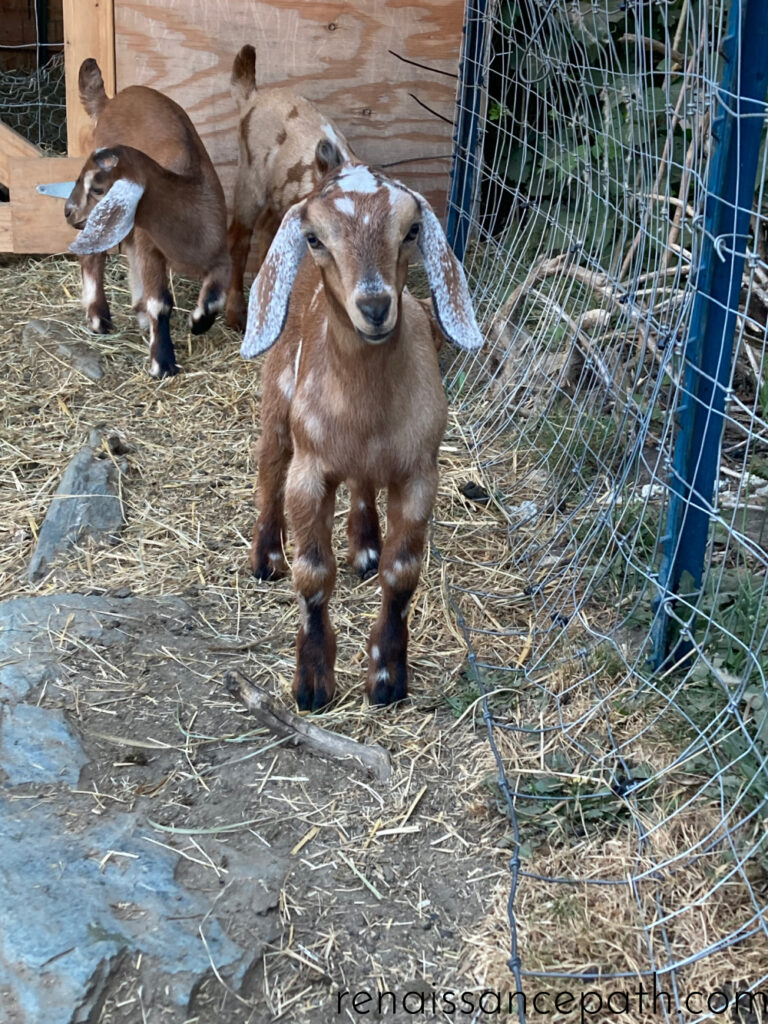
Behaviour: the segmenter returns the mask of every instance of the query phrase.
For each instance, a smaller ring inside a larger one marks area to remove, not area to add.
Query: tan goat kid
[[[233,213],[228,235],[232,266],[232,277],[227,299],[226,320],[231,327],[244,331],[246,320],[246,306],[243,294],[244,273],[253,235],[256,267],[260,267],[283,217],[289,207],[309,194],[326,174],[345,162],[354,160],[351,148],[342,133],[308,100],[291,90],[283,88],[256,88],[256,54],[252,45],[244,45],[234,59],[231,78],[231,92],[239,111],[239,154]]]
[[[247,327],[240,354],[249,359],[275,345],[264,366],[262,428],[259,456],[259,514],[251,551],[251,568],[260,579],[279,577],[288,569],[284,558],[285,506],[294,541],[293,577],[301,613],[293,691],[300,709],[320,709],[333,698],[336,642],[327,611],[336,573],[331,537],[336,489],[345,480],[350,492],[351,510],[348,523],[349,560],[363,577],[379,571],[383,604],[369,639],[366,689],[372,704],[389,704],[407,696],[407,611],[420,574],[426,531],[437,488],[437,457],[448,414],[428,311],[404,289],[409,261],[423,261],[442,333],[462,349],[478,349],[482,345],[462,268],[452,253],[435,214],[421,195],[360,165],[345,165],[306,199],[288,210],[251,291]],[[383,549],[375,501],[377,488],[388,489],[387,532]]]

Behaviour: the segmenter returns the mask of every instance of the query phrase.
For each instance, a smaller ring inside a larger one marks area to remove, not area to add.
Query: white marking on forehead
[[[371,194],[377,192],[380,186],[375,177],[367,167],[360,165],[356,165],[342,171],[336,182],[343,191],[348,191]]]
[[[94,170],[90,170],[85,173],[83,184],[86,194],[90,189],[92,180],[96,172]]]
[[[356,209],[354,201],[348,196],[344,196],[335,200],[334,204],[339,211],[344,214],[351,217],[355,216]]]

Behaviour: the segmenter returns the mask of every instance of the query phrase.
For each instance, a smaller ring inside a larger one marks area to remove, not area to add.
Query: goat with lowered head
[[[440,332],[462,349],[476,349],[482,344],[462,268],[450,249],[436,216],[422,195],[361,165],[345,165],[287,212],[251,290],[242,355],[248,359],[272,348],[264,366],[258,495],[260,510],[250,555],[252,571],[261,579],[278,577],[287,570],[284,554],[285,512],[294,537],[293,578],[301,614],[293,691],[300,709],[320,709],[333,698],[336,644],[327,609],[336,574],[331,538],[336,490],[342,481],[349,488],[348,559],[363,577],[378,571],[383,601],[368,642],[367,691],[372,704],[389,704],[407,696],[407,611],[420,574],[426,531],[437,488],[437,457],[448,416],[430,314],[405,288],[409,261],[420,259],[424,263]],[[382,544],[375,494],[382,487],[388,492],[386,541]]]
[[[283,88],[256,89],[255,56],[254,46],[245,45],[234,58],[230,90],[239,110],[239,154],[233,213],[228,235],[232,265],[232,276],[228,294],[226,318],[230,326],[243,330],[246,322],[246,307],[243,295],[243,277],[253,235],[255,239],[255,263],[260,267],[283,216],[290,206],[306,196],[329,171],[354,158],[351,148],[342,133],[310,101],[291,90]]]
[[[132,85],[109,100],[97,62],[88,58],[79,68],[80,101],[95,119],[94,146],[64,207],[68,222],[82,232],[69,248],[80,256],[83,284],[83,301],[91,328],[98,333],[110,332],[112,323],[103,284],[106,250],[120,243],[127,255],[133,306],[142,327],[148,327],[150,336],[150,373],[156,377],[178,373],[169,327],[173,302],[168,286],[168,266],[203,281],[190,326],[193,335],[207,331],[224,304],[231,271],[226,236],[226,207],[222,188],[210,158],[185,111],[176,103],[153,89]]]

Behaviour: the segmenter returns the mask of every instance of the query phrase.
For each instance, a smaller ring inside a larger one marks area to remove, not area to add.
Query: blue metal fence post
[[[446,235],[458,259],[464,259],[471,221],[471,209],[475,194],[481,108],[483,100],[484,86],[483,82],[487,0],[467,0],[457,106],[457,114]]]
[[[659,576],[660,596],[653,631],[653,662],[657,668],[668,658],[670,619],[667,603],[679,593],[681,581],[687,578],[694,594],[700,593],[715,483],[719,465],[725,406],[730,376],[737,313],[768,91],[768,15],[765,0],[732,0],[726,37],[720,45],[725,67],[717,97],[718,111],[711,128],[712,155],[707,186],[704,227],[689,335],[686,343],[682,393],[678,411],[679,426],[669,484],[670,496]],[[678,647],[673,660],[685,652]]]

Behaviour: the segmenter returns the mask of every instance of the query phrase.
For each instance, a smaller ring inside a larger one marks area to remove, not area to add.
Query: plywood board
[[[232,194],[237,156],[236,110],[228,90],[233,56],[246,41],[257,49],[257,84],[290,86],[318,104],[342,129],[361,158],[377,166],[397,162],[388,172],[425,194],[442,213],[448,185],[457,75],[464,11],[464,0],[339,0],[333,3],[293,0],[116,0],[115,19],[118,88],[141,83],[164,91],[186,109],[205,142],[220,173],[228,199]],[[434,69],[429,70],[401,61],[389,51]],[[436,112],[430,114],[419,102]]]
[[[2,203],[0,206],[0,252],[8,252],[12,251],[11,210],[10,203]]]
[[[10,178],[10,161],[15,158],[22,157],[32,158],[41,156],[41,152],[37,147],[4,123],[0,122],[0,183],[8,186]]]
[[[10,199],[12,242],[11,251],[22,253],[64,253],[78,233],[66,223],[64,216],[64,199],[42,196],[36,190],[37,184],[77,180],[83,161],[78,158],[15,158],[10,161]]]
[[[63,7],[65,41],[64,45],[68,152],[70,156],[86,156],[90,150],[91,120],[80,104],[78,85],[79,68],[84,59],[92,57],[99,63],[108,95],[113,95],[115,90],[115,49],[113,0],[64,0]]]

